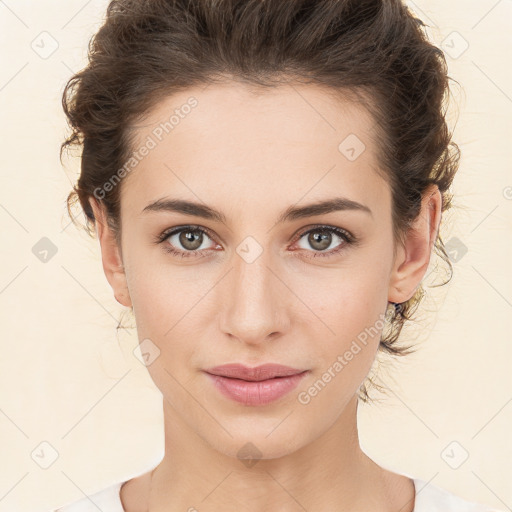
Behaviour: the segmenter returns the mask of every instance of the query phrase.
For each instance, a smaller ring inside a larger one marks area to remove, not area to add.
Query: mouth
[[[224,397],[247,406],[262,406],[278,400],[291,392],[310,371],[279,365],[264,365],[252,368],[237,364],[232,364],[208,369],[204,372],[212,382],[214,386]]]
[[[304,373],[309,370],[299,369],[284,365],[271,363],[265,364],[255,367],[250,367],[237,363],[232,363],[210,368],[204,371],[209,374],[227,378],[242,380],[250,382],[259,382],[272,379],[288,377]]]

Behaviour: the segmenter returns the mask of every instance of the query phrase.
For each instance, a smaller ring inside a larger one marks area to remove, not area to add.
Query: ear
[[[428,267],[433,246],[436,240],[441,219],[442,197],[437,185],[430,185],[423,195],[421,206],[421,211],[418,217],[410,227],[407,233],[405,243],[397,248],[397,254],[391,274],[388,295],[388,301],[399,303],[407,301],[413,296],[423,277]]]
[[[121,252],[115,239],[113,231],[109,228],[104,210],[98,203],[95,198],[90,197],[89,202],[93,210],[96,221],[96,233],[99,240],[101,248],[103,269],[107,279],[113,290],[115,299],[121,304],[127,307],[131,307],[132,305],[121,255]]]

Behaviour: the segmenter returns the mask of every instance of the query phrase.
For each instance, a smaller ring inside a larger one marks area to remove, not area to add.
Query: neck
[[[394,474],[380,468],[360,448],[357,427],[357,398],[354,397],[329,429],[323,433],[311,433],[313,441],[293,450],[289,450],[280,456],[268,458],[258,446],[268,445],[271,434],[254,443],[248,442],[235,446],[212,447],[177,416],[174,410],[164,399],[165,455],[152,474],[148,503],[150,512],[240,510],[251,512],[283,512],[305,510],[325,510],[340,511],[373,510],[377,511],[398,510],[395,504],[401,503],[401,512],[409,512],[413,507],[403,502],[405,488],[397,502],[397,480],[389,477]],[[410,499],[412,482],[408,481],[407,493]],[[406,479],[402,476],[400,482],[403,487]]]

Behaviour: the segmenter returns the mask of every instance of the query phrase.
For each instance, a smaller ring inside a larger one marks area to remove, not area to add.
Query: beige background
[[[137,345],[136,329],[115,332],[123,308],[115,301],[101,268],[98,243],[76,229],[66,216],[65,199],[78,170],[78,159],[65,161],[65,169],[59,164],[58,149],[67,131],[60,103],[62,90],[67,79],[84,65],[88,40],[100,24],[108,1],[0,0],[0,107],[1,231],[0,302],[2,338],[0,414],[0,511],[46,511],[148,470],[161,459],[163,444],[161,396],[133,352]],[[446,51],[451,76],[462,85],[454,85],[451,122],[464,157],[454,188],[456,206],[442,232],[446,241],[468,252],[454,262],[454,277],[449,285],[431,291],[422,310],[424,319],[403,334],[416,337],[420,350],[381,375],[393,389],[379,405],[360,407],[360,431],[363,448],[375,460],[386,467],[426,480],[471,500],[484,502],[505,510],[512,510],[512,438],[512,396],[510,320],[512,316],[512,140],[512,75],[509,53],[512,46],[512,3],[508,0],[421,0],[407,3],[430,27],[431,38]],[[47,237],[58,251],[43,262],[36,255],[41,238]],[[51,463],[52,449],[59,455],[47,469],[40,467]],[[459,468],[453,469],[468,452],[469,457]]]

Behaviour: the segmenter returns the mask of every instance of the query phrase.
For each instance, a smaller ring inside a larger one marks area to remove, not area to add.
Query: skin
[[[373,120],[361,105],[335,99],[318,86],[283,86],[257,94],[245,85],[226,83],[188,89],[162,100],[136,129],[138,148],[155,127],[194,95],[199,104],[175,126],[123,181],[121,191],[122,243],[118,248],[99,204],[92,199],[104,271],[118,302],[134,309],[140,341],[149,338],[161,353],[147,369],[163,396],[165,455],[151,476],[149,472],[125,483],[120,492],[125,511],[214,511],[280,512],[311,511],[413,511],[414,502],[413,480],[378,466],[360,448],[357,427],[357,391],[372,366],[379,344],[380,330],[307,405],[297,401],[298,393],[308,390],[365,329],[378,325],[390,301],[401,302],[410,299],[426,271],[441,219],[441,194],[435,185],[424,194],[421,213],[393,258],[390,188],[374,169],[378,166]],[[253,366],[271,361],[310,371],[296,389],[276,402],[261,406],[245,406],[222,396],[201,370],[233,361]],[[299,206],[340,195],[369,206],[373,215],[354,210],[333,212],[276,224],[279,215],[290,205]],[[186,251],[177,234],[158,245],[152,240],[168,228],[193,224],[210,229],[214,236],[205,235],[200,250],[207,256],[183,258],[165,252],[164,244]],[[204,203],[224,213],[227,224],[174,212],[140,213],[147,204],[165,196]],[[344,248],[328,257],[313,257],[322,251],[303,234],[317,223],[346,229],[360,241],[355,247],[333,233],[327,251]],[[337,147],[352,132],[367,148],[355,161],[348,160]],[[261,255],[249,264],[235,250],[248,235],[254,238],[262,249]],[[259,460],[249,467],[236,454],[249,441],[259,450]]]

